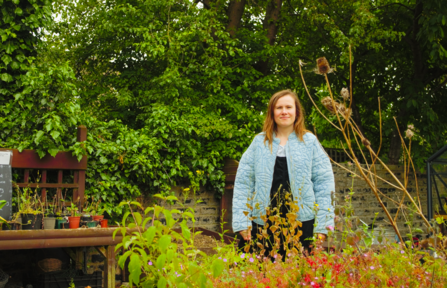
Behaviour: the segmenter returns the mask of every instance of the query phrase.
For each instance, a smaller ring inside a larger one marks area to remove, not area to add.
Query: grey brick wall
[[[333,169],[336,183],[336,195],[338,199],[344,199],[352,188],[354,193],[351,200],[354,207],[355,215],[367,224],[371,224],[377,212],[376,224],[382,226],[385,230],[392,231],[391,227],[385,214],[371,189],[363,179],[351,177],[347,171],[337,166],[333,165]],[[200,199],[204,201],[195,205],[196,227],[200,227],[215,231],[220,231],[220,200],[216,199],[213,191],[206,191],[202,188],[195,197],[196,201]],[[378,179],[378,187],[383,194],[381,198],[391,215],[394,217],[397,211],[397,205],[393,203],[390,199],[400,202],[402,198],[402,192],[386,183]],[[417,173],[418,188],[422,210],[426,215],[427,205],[427,189],[426,174]],[[172,187],[176,195],[186,207],[194,208],[194,195],[189,195],[185,201],[182,193],[183,187]],[[378,163],[375,167],[378,176],[396,185],[396,182],[390,174]],[[390,165],[389,168],[403,184],[404,174],[404,167],[399,165]],[[404,236],[408,230],[405,218],[400,211],[397,218],[398,226]],[[416,184],[411,172],[408,183],[408,190],[413,197],[417,196]],[[420,217],[414,216],[414,227],[423,227],[422,220]],[[159,202],[172,209],[179,209],[182,207],[178,203],[171,205]],[[341,165],[358,173],[354,167],[347,164],[341,164]],[[447,192],[439,182],[440,193],[446,193]],[[409,205],[410,202],[407,197],[404,201],[404,205]],[[338,205],[343,203],[339,200]]]

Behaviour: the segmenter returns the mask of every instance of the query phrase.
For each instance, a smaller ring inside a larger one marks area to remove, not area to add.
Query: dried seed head
[[[315,73],[322,75],[330,73],[334,71],[330,66],[326,58],[324,57],[322,57],[317,59],[317,66],[315,70],[314,69]]]
[[[323,105],[329,112],[334,113],[335,113],[333,102],[334,102],[330,97],[324,97],[321,101],[321,102]],[[335,107],[337,107],[337,103],[335,102]]]
[[[370,145],[370,143],[368,139],[364,138],[360,141],[362,141],[362,143],[365,147],[369,147]]]
[[[411,124],[406,127],[408,128],[405,132],[406,138],[411,139],[414,135],[414,125]]]
[[[343,103],[338,103],[336,102],[337,111],[345,118],[347,119],[348,118],[351,116],[351,110],[350,108],[346,108]]]
[[[342,97],[345,101],[349,100],[350,98],[349,90],[346,88],[342,88],[342,89],[340,93]]]

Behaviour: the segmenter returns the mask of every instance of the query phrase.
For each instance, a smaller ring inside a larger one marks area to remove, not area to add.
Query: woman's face
[[[279,128],[286,128],[294,125],[294,124],[296,117],[296,108],[294,99],[289,95],[287,95],[280,98],[279,98],[274,108],[274,120],[278,127]]]

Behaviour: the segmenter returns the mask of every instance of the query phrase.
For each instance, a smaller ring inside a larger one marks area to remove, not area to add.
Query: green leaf
[[[182,230],[182,234],[185,239],[190,240],[191,238],[191,234],[190,230],[187,226],[185,221],[183,221],[180,225]]]
[[[212,264],[211,267],[211,269],[213,273],[213,277],[215,277],[215,278],[220,276],[224,269],[224,262],[220,259],[215,259]]]
[[[23,12],[21,8],[17,7],[14,12],[15,14],[19,15],[19,16],[23,14]]]
[[[413,233],[419,233],[423,234],[424,232],[422,229],[418,228],[414,228],[413,231]]]
[[[136,212],[133,213],[133,214],[137,223],[138,227],[140,225],[142,221],[142,217],[140,213]]]
[[[44,132],[40,130],[36,133],[36,135],[34,141],[37,145],[39,144],[40,140],[44,134]]]
[[[61,132],[54,130],[50,132],[50,135],[54,138],[52,139],[57,140],[58,137],[59,139],[60,133]]]
[[[130,274],[129,277],[132,281],[133,283],[138,284],[139,284],[140,280],[141,270],[141,265],[139,257],[137,254],[132,254],[130,258],[129,266],[129,270]]]
[[[161,254],[157,259],[156,263],[156,267],[161,270],[162,269],[164,268],[166,260],[166,254]]]
[[[169,235],[164,235],[160,238],[159,243],[159,247],[161,252],[164,253],[168,247],[171,243],[171,236]]]
[[[2,81],[7,82],[11,82],[13,81],[13,77],[9,74],[8,73],[4,73],[0,75],[2,76],[0,77]]]
[[[106,157],[102,156],[100,157],[100,161],[102,164],[106,164],[108,161]]]
[[[157,284],[157,288],[166,288],[167,286],[167,279],[166,281],[165,277],[161,276]]]
[[[59,151],[57,148],[52,148],[54,149],[49,149],[48,152],[52,157],[55,157]]]
[[[9,55],[5,54],[4,54],[2,58],[1,57],[2,61],[6,64],[4,65],[8,65],[12,60],[12,59]]]
[[[7,201],[5,200],[0,200],[0,209],[1,209],[6,205]]]
[[[12,0],[13,3],[17,5],[19,4],[20,0]]]
[[[152,226],[148,228],[143,234],[144,238],[147,240],[149,245],[151,244],[155,236],[156,232],[156,227],[154,226]]]
[[[201,273],[199,277],[199,284],[200,288],[205,288],[207,287],[206,283],[207,285],[207,280],[208,280],[206,276],[204,275],[206,274]]]

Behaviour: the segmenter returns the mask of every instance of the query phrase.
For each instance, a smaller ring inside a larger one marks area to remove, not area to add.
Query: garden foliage
[[[415,134],[412,150],[420,167],[425,156],[445,143],[446,120],[442,108],[445,103],[445,56],[446,8],[441,0],[419,1],[336,1],[296,0],[290,1],[264,0],[255,2],[234,0],[230,1],[98,1],[0,0],[1,9],[0,78],[0,142],[2,147],[37,150],[40,156],[69,150],[78,157],[89,154],[86,194],[109,204],[108,212],[121,212],[117,205],[122,199],[138,196],[142,193],[168,193],[170,187],[189,179],[188,172],[198,170],[206,171],[206,185],[220,197],[224,191],[222,166],[224,157],[238,159],[261,127],[267,101],[274,92],[287,88],[303,93],[298,66],[299,58],[310,64],[323,54],[333,63],[337,63],[337,71],[329,76],[337,90],[348,86],[348,45],[354,48],[353,75],[354,93],[359,93],[352,104],[352,118],[374,147],[379,145],[378,132],[377,96],[382,96],[383,126],[383,154],[392,161],[399,161],[401,143],[394,141],[397,132],[392,116],[396,116],[400,125],[414,124]],[[308,114],[308,125],[326,147],[340,147],[340,138],[314,109],[306,97],[301,98]],[[328,91],[311,73],[308,82],[310,89],[320,98],[328,97]],[[76,128],[79,124],[88,127],[87,143],[76,143]]]

